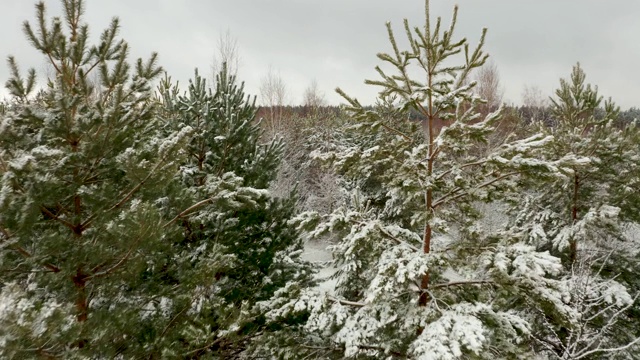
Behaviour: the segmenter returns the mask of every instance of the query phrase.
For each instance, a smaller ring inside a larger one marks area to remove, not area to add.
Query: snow
[[[331,278],[338,269],[332,264],[332,258],[331,251],[327,248],[329,244],[322,240],[308,240],[305,244],[304,252],[301,257],[303,261],[308,261],[320,267],[315,277],[319,284],[314,288],[324,294],[330,295],[334,295],[334,290],[337,280]]]
[[[372,302],[376,300],[380,297],[388,298],[405,289],[412,284],[418,278],[427,272],[432,261],[437,261],[437,257],[430,254],[416,253],[415,250],[402,245],[398,245],[390,248],[382,253],[376,265],[377,273],[370,283],[365,300],[367,302]]]
[[[596,198],[592,204],[581,204],[580,219],[569,221],[547,203],[547,211],[527,206],[521,219],[511,222],[514,199],[543,203],[543,196],[523,195],[515,180],[501,189],[501,173],[527,181],[526,172],[536,172],[555,180],[561,180],[607,161],[575,150],[551,155],[546,147],[555,146],[560,138],[542,133],[476,154],[476,144],[484,142],[501,109],[474,123],[480,114],[471,107],[467,110],[461,108],[462,101],[483,102],[470,91],[477,82],[465,83],[461,68],[483,64],[467,58],[462,67],[435,66],[440,73],[427,87],[419,83],[402,86],[402,77],[385,77],[404,101],[403,108],[429,99],[440,119],[454,121],[438,134],[434,144],[409,144],[398,135],[371,143],[371,136],[381,129],[384,114],[362,109],[358,116],[360,131],[371,131],[365,144],[332,144],[341,150],[331,153],[314,150],[310,158],[332,163],[354,177],[384,168],[374,182],[381,190],[359,189],[361,177],[352,183],[353,200],[330,214],[303,214],[287,223],[310,233],[301,258],[317,266],[316,287],[304,288],[300,280],[307,271],[299,270],[272,297],[256,304],[256,311],[272,321],[290,314],[309,315],[302,338],[344,348],[343,357],[382,357],[399,348],[409,358],[428,360],[451,360],[467,357],[491,357],[501,345],[530,344],[532,331],[554,333],[562,325],[571,338],[578,330],[607,333],[606,327],[597,328],[587,322],[611,324],[635,301],[623,283],[592,273],[594,262],[569,266],[553,255],[579,238],[581,252],[588,248],[585,243],[600,234],[593,230],[619,226],[620,209]],[[52,330],[47,323],[63,305],[45,297],[27,295],[43,290],[27,284],[4,284],[0,289],[0,352],[8,338],[1,327],[8,322],[29,330],[36,338]],[[195,220],[235,225],[237,218],[226,219],[221,213],[254,206],[273,195],[269,190],[242,186],[246,182],[233,171],[220,175],[207,174],[204,185],[197,190],[207,194],[201,203],[212,211],[184,212]],[[0,204],[11,202],[10,176],[35,167],[40,160],[65,156],[63,152],[43,145],[26,152],[16,152],[10,161],[0,191]],[[158,170],[193,134],[193,128],[185,126],[167,136],[153,139],[143,151],[159,155]],[[141,318],[169,317],[177,313],[173,299],[158,294],[135,309]],[[142,159],[138,144],[116,155],[116,162],[140,169],[152,166],[157,159]],[[118,222],[142,212],[147,204],[133,197],[128,208],[105,225],[108,230],[125,226]],[[272,263],[285,268],[295,268],[300,251],[295,246],[276,252]],[[192,315],[206,308],[210,293],[204,287],[190,297],[192,308],[185,314]],[[212,138],[216,142],[228,141],[252,124],[244,118],[240,126]],[[488,199],[494,188],[507,198],[504,204],[477,206],[475,199]],[[204,243],[191,249],[191,261],[217,250]],[[425,254],[420,245],[432,229],[433,252]],[[239,164],[245,170],[266,154],[255,152],[256,158],[241,160]],[[195,166],[180,168],[184,178],[203,173]],[[626,229],[635,246],[639,240],[637,224]],[[227,336],[241,328],[235,322],[215,335]],[[398,60],[413,61],[422,57],[396,52]],[[333,245],[322,237],[330,230],[339,242]],[[186,104],[186,112],[203,113],[209,111]],[[381,194],[389,199],[383,206],[372,200]],[[92,195],[92,186],[82,186],[77,193]],[[121,105],[134,108],[142,97]],[[30,199],[21,205],[32,208],[38,199]],[[235,312],[250,315],[244,303]],[[265,234],[260,240],[265,244],[276,241]],[[125,122],[137,113],[127,112],[120,121]],[[156,202],[167,206],[173,202],[164,197]],[[146,79],[137,79],[135,87],[144,87]],[[263,284],[275,284],[274,278],[266,276]],[[222,96],[230,103],[234,94],[226,92]],[[393,63],[392,56],[382,54],[381,58]],[[0,132],[6,131],[6,120],[0,124]],[[499,337],[509,338],[501,344],[494,341]],[[260,246],[255,252],[262,255],[266,250]],[[477,223],[474,209],[482,213]],[[429,301],[417,306],[426,294]],[[286,271],[275,267],[276,276]],[[551,241],[555,248],[541,247]],[[108,299],[93,299],[95,305]],[[571,340],[558,339],[560,346]],[[411,46],[418,53],[419,42]],[[237,122],[237,113],[229,117]],[[229,111],[221,106],[215,111]],[[582,146],[579,141],[569,147]]]
[[[42,145],[33,149],[31,152],[35,157],[43,158],[50,157],[56,157],[60,156],[64,154],[61,150],[57,149],[53,149],[47,146],[43,145]]]
[[[463,354],[463,349],[474,353],[478,355],[482,349],[486,339],[485,335],[486,331],[481,321],[477,318],[476,314],[483,310],[484,305],[476,305],[465,303],[456,304],[449,310],[444,311],[440,318],[428,325],[411,345],[411,353],[415,355],[416,359],[425,360],[455,360],[460,358]]]
[[[29,164],[34,161],[35,161],[35,157],[33,155],[25,153],[21,153],[14,157],[9,161],[9,165],[11,169],[18,170],[22,170]]]
[[[175,148],[178,143],[185,140],[189,138],[189,137],[194,131],[192,127],[188,126],[184,126],[177,132],[172,134],[162,141],[159,147],[158,152],[161,157],[164,158],[169,155],[171,151]]]
[[[618,307],[623,307],[633,303],[635,299],[632,298],[625,286],[615,281],[610,281],[610,285],[603,291],[603,295],[604,301],[608,304],[614,304]]]

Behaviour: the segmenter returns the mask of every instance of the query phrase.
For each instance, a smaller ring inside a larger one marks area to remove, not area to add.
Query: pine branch
[[[11,245],[14,249],[16,251],[20,254],[25,258],[31,258],[32,254],[28,251],[22,247],[16,244],[11,244]],[[42,266],[48,269],[52,272],[56,273],[61,271],[62,270],[58,267],[50,263],[46,263],[42,265]],[[4,227],[0,227],[0,232],[4,237],[4,241],[8,240],[13,236]]]
[[[59,68],[57,64],[54,60],[52,56],[50,51],[49,50],[46,54],[51,64],[54,68],[58,74],[62,74],[62,72],[60,68]]]
[[[397,129],[391,127],[385,124],[381,121],[380,120],[380,125],[387,130],[391,132],[395,133],[399,135],[411,143],[415,142],[413,141],[415,140],[401,131]]]
[[[10,239],[12,236],[4,227],[0,227],[0,233],[2,233],[4,235],[5,239],[4,239],[5,241]]]
[[[107,211],[111,211],[121,207],[142,187],[161,166],[165,163],[167,156],[166,156],[161,159],[158,162],[140,182],[130,190],[127,194],[122,197],[122,199],[112,206],[107,209]],[[93,213],[81,226],[86,229],[91,222],[98,215]]]
[[[44,206],[40,206],[40,210],[48,216],[54,220],[55,220],[59,222],[70,229],[75,233],[78,231],[78,227],[82,228],[82,226],[77,226],[63,219],[62,219],[57,215],[53,213],[48,209]]]
[[[356,302],[345,300],[339,299],[332,296],[328,296],[327,299],[334,302],[338,303],[342,305],[348,306],[359,307],[363,307],[368,306],[368,304],[360,302]]]
[[[378,227],[381,233],[390,239],[398,243],[398,244],[406,246],[413,250],[417,253],[422,252],[418,248],[402,240],[397,238],[384,229],[379,223],[377,227]]]
[[[201,207],[209,203],[213,202],[214,197],[210,197],[195,204],[182,211],[171,220],[163,225],[163,228],[165,228],[174,223],[174,222],[187,215]]]
[[[424,116],[429,117],[431,116],[431,113],[418,101],[415,102],[420,110]],[[431,97],[430,98],[431,100]]]
[[[379,351],[385,354],[389,354],[393,355],[397,357],[405,358],[409,357],[405,354],[398,352],[389,350],[382,347],[369,345],[358,345],[358,348],[365,350],[372,350]]]
[[[86,280],[107,276],[108,275],[117,269],[124,264],[125,261],[129,259],[129,257],[135,248],[135,246],[132,246],[129,250],[124,256],[120,258],[120,260],[111,267],[108,269],[93,274],[86,277]]]
[[[299,345],[303,348],[313,350],[322,350],[339,351],[343,351],[343,349],[329,347],[327,346],[321,346],[307,345],[301,344],[303,345]]]
[[[93,274],[86,277],[87,281],[91,279],[103,277],[108,275],[112,273],[124,264],[129,258],[135,249],[137,249],[137,246],[140,242],[144,236],[140,236],[134,240],[133,243],[125,255],[120,258],[114,265],[107,269]]]
[[[184,354],[186,356],[185,357],[189,355],[194,355],[201,351],[207,350],[208,349],[222,342],[222,341],[227,340],[227,337],[223,336],[221,336],[213,341],[204,345],[204,346],[195,349]]]
[[[22,247],[18,245],[14,245],[15,250],[23,256],[23,257],[28,258],[32,256],[27,250]]]
[[[189,304],[186,306],[171,319],[164,328],[161,334],[160,333],[160,338],[163,338],[167,332],[180,316],[186,311],[191,308],[191,304]]]
[[[487,158],[482,160],[476,161],[477,162],[466,163],[457,167],[453,167],[439,175],[434,179],[437,180],[435,181],[440,180],[455,170],[458,170],[473,166],[477,166],[482,165],[488,162]]]
[[[434,210],[435,208],[448,202],[456,200],[470,194],[466,191],[461,188],[457,188],[453,190],[455,190],[445,195],[434,202],[433,206]],[[507,173],[497,177],[491,180],[474,187],[475,190],[484,188],[493,184],[496,182],[508,177],[514,175],[521,173],[521,171],[515,171],[513,172]],[[458,192],[459,191],[463,191],[462,193],[452,197],[448,198],[450,196]]]
[[[448,287],[457,286],[471,285],[490,284],[495,284],[495,282],[491,280],[470,280],[468,281],[459,281],[451,282],[447,283],[435,284],[430,287],[431,289],[435,289]]]
[[[456,187],[438,199],[432,204],[432,208],[434,209],[443,203],[448,197],[458,193],[461,191],[464,191],[464,189],[459,187]],[[466,194],[466,192],[463,193]]]
[[[108,261],[105,261],[97,265],[90,270],[91,273],[95,273],[105,266],[107,265]]]
[[[8,165],[6,161],[5,161],[1,155],[0,156],[0,170],[3,174],[4,173],[8,171]]]

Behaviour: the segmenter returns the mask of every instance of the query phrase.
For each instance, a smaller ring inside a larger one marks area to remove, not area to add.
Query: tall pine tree
[[[560,258],[530,244],[519,229],[485,230],[477,204],[511,198],[519,193],[521,184],[531,177],[542,180],[568,177],[573,168],[590,161],[574,154],[558,157],[544,157],[545,147],[553,142],[554,136],[540,133],[525,139],[509,138],[500,146],[486,147],[488,136],[494,131],[500,110],[481,119],[477,107],[484,101],[472,95],[476,82],[467,81],[470,71],[483,65],[488,56],[482,50],[485,37],[484,30],[477,46],[472,48],[465,39],[456,39],[457,7],[448,28],[438,18],[433,22],[427,0],[424,27],[412,27],[405,21],[408,50],[401,49],[391,27],[387,25],[392,52],[377,55],[386,66],[376,68],[381,79],[366,82],[381,88],[379,106],[369,109],[339,90],[347,101],[352,120],[331,151],[317,152],[313,156],[334,165],[352,191],[352,200],[325,218],[311,235],[332,232],[339,242],[332,247],[336,269],[334,290],[325,296],[313,291],[302,291],[298,300],[284,303],[280,310],[271,312],[271,317],[308,312],[309,319],[289,351],[281,346],[283,358],[296,353],[327,358],[414,358],[418,359],[495,358],[521,358],[533,355],[534,332],[537,316],[554,319],[554,326],[574,317],[575,311],[567,301],[569,280],[560,278],[564,270]],[[411,110],[420,114],[419,121],[411,120]],[[615,298],[625,302],[629,294],[620,291],[621,298]]]
[[[164,116],[176,131],[185,126],[195,129],[187,147],[187,157],[180,167],[180,182],[186,189],[182,198],[175,197],[173,207],[180,209],[203,198],[197,212],[183,211],[176,220],[182,227],[184,236],[175,246],[174,262],[184,262],[184,268],[210,266],[210,254],[217,254],[220,264],[213,273],[200,273],[187,270],[175,275],[181,285],[190,284],[192,291],[184,293],[184,302],[198,301],[200,309],[195,317],[199,326],[193,326],[193,316],[182,319],[192,325],[186,341],[195,342],[200,350],[193,355],[214,354],[228,358],[247,348],[255,338],[264,337],[284,326],[291,319],[278,322],[267,322],[263,314],[269,309],[269,300],[280,290],[291,283],[304,287],[311,282],[311,266],[300,259],[303,244],[295,219],[295,193],[284,199],[272,197],[267,188],[275,178],[283,148],[282,141],[275,140],[262,145],[262,130],[256,118],[255,99],[245,95],[243,82],[239,85],[223,63],[213,89],[207,87],[206,80],[196,73],[185,94],[180,94],[177,86],[172,86],[168,80],[161,84]],[[179,340],[185,342],[184,334],[180,333]]]
[[[140,59],[132,66],[128,62],[128,44],[118,38],[119,22],[115,18],[101,35],[98,45],[89,45],[89,27],[81,21],[85,4],[79,0],[64,0],[64,17],[47,20],[44,3],[37,3],[36,24],[25,23],[24,31],[32,45],[43,54],[53,71],[44,90],[36,97],[31,95],[35,82],[35,73],[32,69],[26,79],[21,78],[15,60],[8,58],[13,77],[6,83],[15,103],[3,119],[0,136],[2,147],[2,185],[0,227],[2,234],[1,270],[4,300],[16,308],[3,316],[1,352],[6,357],[58,356],[71,358],[78,354],[117,354],[117,347],[136,332],[135,320],[148,297],[138,275],[141,270],[156,263],[158,252],[168,251],[168,239],[175,230],[166,221],[156,204],[164,194],[163,184],[171,180],[180,159],[178,151],[190,130],[186,128],[165,135],[155,115],[152,83],[161,72],[154,53],[146,62]]]
[[[0,225],[1,232],[0,355],[9,358],[140,358],[232,357],[244,351],[252,339],[287,326],[289,320],[267,323],[268,300],[289,283],[308,284],[311,268],[299,258],[302,246],[294,217],[294,198],[276,199],[266,190],[278,167],[281,143],[261,144],[254,103],[225,70],[220,73],[213,93],[197,75],[184,96],[165,82],[162,99],[154,96],[152,83],[162,71],[156,64],[156,56],[129,66],[127,42],[117,39],[119,26],[115,18],[94,47],[88,44],[88,26],[81,21],[85,3],[79,0],[64,0],[64,18],[47,19],[43,2],[37,5],[37,30],[27,23],[24,30],[32,44],[43,53],[55,71],[42,92],[34,96],[35,71],[23,79],[13,58],[8,63],[14,75],[6,84],[13,97],[0,126],[2,179]]]
[[[569,291],[564,301],[576,314],[568,317],[540,317],[535,337],[541,349],[562,358],[582,358],[589,354],[605,357],[620,350],[628,349],[627,345],[640,340],[636,329],[637,320],[626,315],[636,299],[630,296],[629,289],[639,289],[635,274],[637,266],[636,244],[629,242],[623,233],[627,224],[637,223],[640,206],[637,189],[639,184],[639,133],[634,123],[619,129],[615,124],[619,109],[610,98],[604,102],[596,87],[587,83],[585,71],[577,64],[573,68],[569,79],[561,79],[552,101],[552,125],[536,124],[539,130],[553,136],[553,141],[545,146],[544,159],[572,156],[583,160],[570,168],[565,176],[526,182],[527,190],[514,198],[509,227],[522,233],[526,242],[540,249],[548,250],[563,259],[565,270],[562,277]]]

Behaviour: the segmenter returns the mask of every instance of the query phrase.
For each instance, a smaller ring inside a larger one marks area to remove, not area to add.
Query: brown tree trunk
[[[71,278],[77,290],[76,307],[78,313],[77,316],[77,321],[82,323],[86,321],[88,317],[88,298],[86,292],[86,281],[87,275],[83,273],[80,267],[77,271],[76,275]]]
[[[418,301],[418,305],[421,306],[426,306],[431,298],[427,292],[429,286],[430,278],[430,274],[428,270],[423,276],[422,276],[420,285],[421,287],[421,292]]]
[[[430,280],[430,274],[428,270],[421,278],[420,289],[421,291],[418,303],[419,306],[425,306],[429,303],[430,298],[427,291],[429,286]],[[425,227],[424,235],[423,240],[423,253],[427,254],[430,253],[432,229],[429,223],[429,216],[427,216],[427,223]],[[427,206],[427,211],[431,212],[432,202],[432,193],[431,189],[428,189],[426,198]]]
[[[427,161],[427,171],[429,178],[433,172],[434,157],[435,155],[434,142],[434,122],[435,118],[433,110],[433,103],[431,98],[429,96],[428,109],[422,108],[427,117],[426,122],[426,126],[428,133],[428,137],[429,145],[428,149],[429,157]],[[426,254],[430,253],[432,232],[430,224],[431,215],[433,210],[433,191],[431,187],[426,190],[426,222],[423,240],[423,253]],[[420,284],[420,295],[418,301],[418,306],[426,306],[430,299],[428,291],[430,280],[430,273],[428,269],[427,272],[422,276]],[[430,88],[432,85],[432,78],[430,73],[428,81]]]
[[[574,174],[574,191],[573,196],[572,219],[572,225],[575,225],[578,219],[578,202],[579,190],[580,182],[578,174]],[[571,264],[574,264],[577,259],[577,240],[574,236],[570,242],[570,258]]]

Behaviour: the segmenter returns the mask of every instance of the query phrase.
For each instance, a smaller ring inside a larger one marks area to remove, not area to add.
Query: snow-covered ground
[[[302,257],[305,260],[313,263],[319,265],[320,268],[316,276],[318,283],[317,289],[332,295],[335,285],[335,280],[329,278],[335,273],[336,268],[331,265],[332,257],[331,252],[326,248],[330,245],[326,242],[321,240],[308,240],[305,246],[305,251]]]

